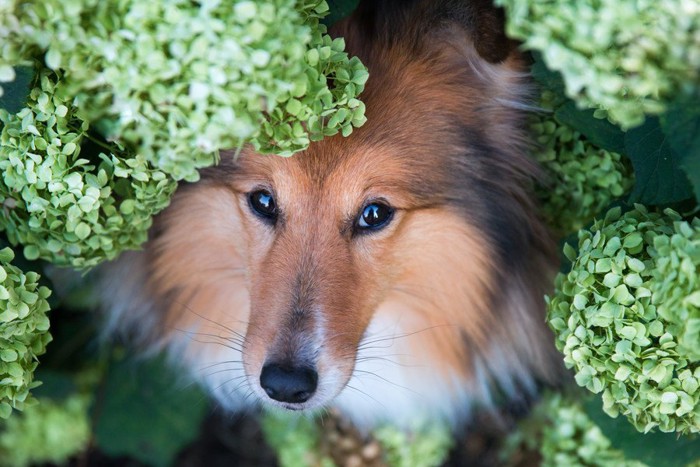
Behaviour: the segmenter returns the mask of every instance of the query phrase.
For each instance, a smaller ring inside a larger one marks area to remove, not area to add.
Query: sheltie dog
[[[104,296],[109,312],[108,328],[125,333],[148,349],[166,350],[227,409],[237,411],[265,404],[295,411],[335,407],[359,427],[365,429],[384,422],[406,427],[421,419],[440,420],[456,427],[466,423],[474,409],[525,400],[558,375],[559,361],[544,320],[544,299],[557,263],[550,235],[538,216],[531,190],[538,168],[527,156],[526,114],[529,89],[526,60],[503,32],[503,15],[486,0],[367,0],[347,19],[333,27],[332,34],[344,37],[350,54],[359,56],[371,74],[361,98],[366,105],[367,123],[347,137],[330,137],[289,158],[256,154],[252,149],[222,154],[220,165],[204,170],[200,181],[179,187],[170,207],[156,219],[144,251],[126,254],[106,270]]]

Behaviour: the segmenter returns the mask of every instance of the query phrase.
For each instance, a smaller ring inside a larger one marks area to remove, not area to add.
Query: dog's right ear
[[[366,55],[369,48],[380,43],[390,46],[399,42],[410,45],[416,52],[420,52],[430,35],[455,25],[462,29],[483,61],[494,64],[503,62],[517,46],[517,42],[510,39],[505,35],[505,15],[503,9],[495,7],[491,0],[362,0],[351,17],[341,22],[333,28],[333,34],[353,38],[347,48],[361,56]]]

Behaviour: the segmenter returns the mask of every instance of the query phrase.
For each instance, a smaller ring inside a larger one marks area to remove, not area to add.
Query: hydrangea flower
[[[34,371],[38,365],[37,357],[44,353],[47,345],[52,339],[48,331],[49,321],[46,314],[49,310],[47,299],[51,292],[48,288],[39,285],[39,274],[32,272],[24,273],[11,263],[14,258],[14,252],[9,248],[0,249],[0,418],[8,418],[14,409],[22,410],[34,402],[28,392],[39,384],[34,379]]]
[[[0,466],[21,467],[47,463],[61,465],[86,448],[91,438],[90,418],[88,411],[91,399],[87,394],[74,394],[62,401],[56,401],[46,398],[40,398],[39,404],[33,406],[22,413],[3,422],[0,431]]]
[[[216,163],[220,149],[237,148],[248,142],[261,152],[289,155],[307,147],[310,141],[341,132],[346,135],[365,121],[364,106],[357,98],[369,74],[358,59],[346,56],[343,39],[331,40],[319,19],[328,13],[328,5],[322,0],[199,1],[169,0],[105,2],[98,0],[50,0],[39,2],[4,0],[0,6],[0,81],[12,79],[10,66],[24,63],[31,59],[42,59],[47,67],[62,74],[61,94],[77,98],[82,117],[109,139],[119,142],[177,180],[197,180],[197,169]]]
[[[521,422],[516,430],[506,438],[501,454],[506,459],[511,458],[516,451],[523,448],[541,454],[541,467],[647,467],[646,464],[625,458],[622,452],[613,448],[610,441],[585,412],[581,404],[572,401],[559,394],[548,394],[533,410],[529,417]]]
[[[645,114],[660,114],[665,108],[665,103],[700,83],[700,3],[694,0],[569,0],[553,2],[549,0],[497,0],[497,4],[505,6],[507,15],[507,33],[512,37],[522,40],[526,48],[540,51],[549,69],[560,71],[564,79],[567,95],[583,106],[600,109],[600,113],[624,128],[630,128],[643,123]]]
[[[18,114],[10,114],[0,108],[0,173],[0,227],[14,245],[23,244],[25,257],[32,259],[40,258],[61,266],[88,268],[105,259],[112,259],[123,250],[138,248],[146,239],[153,215],[167,206],[176,186],[175,182],[163,172],[152,168],[142,155],[129,156],[115,144],[107,144],[91,135],[89,124],[83,119],[73,99],[65,97],[60,88],[61,80],[53,72],[43,71],[25,106]],[[81,156],[83,151],[94,156],[90,159]]]
[[[566,366],[574,369],[576,382],[595,393],[602,393],[605,412],[612,416],[625,415],[639,431],[647,432],[657,427],[663,432],[700,433],[700,325],[700,217],[686,222],[675,211],[667,210],[662,214],[648,211],[641,205],[623,214],[619,208],[611,209],[603,220],[595,222],[590,229],[579,231],[578,254],[568,244],[564,252],[572,262],[571,272],[557,276],[555,295],[548,299],[548,320],[556,335],[556,345],[564,353]]]

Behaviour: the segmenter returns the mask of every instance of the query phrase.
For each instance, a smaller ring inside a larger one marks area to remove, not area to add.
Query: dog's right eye
[[[271,193],[266,190],[257,190],[248,194],[248,202],[251,209],[254,213],[265,220],[272,222],[276,220],[278,212],[276,203]]]

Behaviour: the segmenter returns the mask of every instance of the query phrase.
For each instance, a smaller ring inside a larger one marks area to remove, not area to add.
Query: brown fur
[[[549,234],[539,219],[528,188],[538,169],[525,155],[522,103],[527,93],[524,60],[498,30],[489,36],[487,25],[502,21],[501,13],[488,13],[482,2],[473,2],[474,10],[455,12],[457,2],[441,2],[453,9],[430,9],[431,2],[408,2],[400,9],[391,2],[365,2],[353,18],[340,24],[334,32],[347,38],[347,49],[361,58],[372,74],[362,97],[367,107],[368,123],[345,138],[331,136],[290,159],[259,155],[246,148],[238,158],[225,154],[220,166],[204,171],[201,182],[180,188],[168,210],[159,218],[144,253],[122,260],[133,266],[130,287],[122,291],[134,299],[119,315],[122,325],[138,328],[145,312],[158,324],[137,332],[148,342],[169,345],[180,340],[185,360],[193,364],[212,339],[241,346],[244,370],[252,392],[265,399],[257,384],[262,366],[268,359],[313,359],[319,373],[338,371],[343,386],[351,377],[370,322],[378,317],[402,323],[402,345],[414,351],[405,363],[429,365],[446,378],[460,381],[451,392],[474,391],[476,401],[489,402],[481,387],[500,388],[515,399],[519,390],[537,380],[553,382],[558,371],[552,340],[543,322],[543,296],[551,280],[555,258]],[[364,204],[378,197],[397,209],[395,217],[385,230],[359,236],[352,226]],[[276,227],[265,225],[250,212],[245,194],[262,187],[273,193],[281,211]],[[321,324],[326,333],[320,346],[309,337]],[[183,330],[199,333],[193,342],[183,340]],[[323,395],[323,403],[329,403],[338,392]]]

